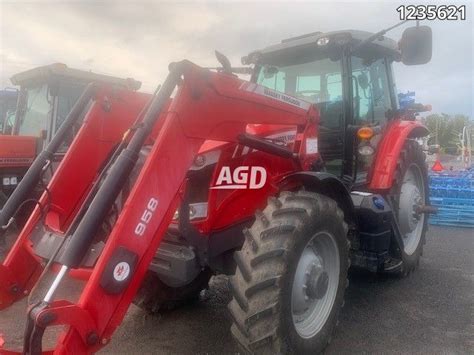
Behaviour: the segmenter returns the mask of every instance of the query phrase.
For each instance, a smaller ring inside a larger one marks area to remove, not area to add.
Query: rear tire
[[[231,330],[235,339],[246,352],[262,354],[309,353],[319,353],[326,347],[336,326],[338,316],[343,303],[344,292],[347,285],[347,270],[349,266],[347,233],[348,229],[343,214],[334,200],[319,194],[303,191],[295,193],[283,192],[279,198],[271,198],[268,205],[263,212],[257,213],[256,220],[251,228],[244,231],[246,237],[242,250],[234,254],[237,267],[235,275],[231,277],[230,282],[233,298],[228,307],[233,320]],[[324,257],[334,255],[334,259]],[[305,281],[301,288],[301,280]]]
[[[166,311],[170,311],[180,306],[198,299],[201,291],[208,287],[209,280],[212,275],[210,271],[206,269],[197,275],[195,279],[188,284],[180,287],[170,287],[161,280],[155,272],[148,271],[134,300],[134,304],[151,314],[155,314]]]
[[[428,223],[427,215],[414,213],[412,209],[413,202],[422,205],[429,205],[429,196],[428,173],[425,161],[425,155],[420,145],[415,141],[411,140],[407,140],[401,152],[395,175],[395,180],[391,192],[394,211],[399,223],[404,244],[399,252],[402,258],[400,267],[392,272],[390,272],[402,277],[408,275],[418,267],[423,250],[423,246],[426,241],[426,235]],[[410,221],[406,214],[408,209],[413,215],[413,221]],[[412,232],[409,230],[415,227]]]

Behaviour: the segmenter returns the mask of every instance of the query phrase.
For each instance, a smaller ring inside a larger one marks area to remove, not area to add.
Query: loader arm
[[[244,134],[248,123],[296,126],[298,143],[294,145],[295,154],[302,162],[306,157],[304,138],[308,125],[317,125],[318,114],[310,104],[294,98],[290,103],[261,93],[256,85],[247,83],[231,75],[211,72],[186,61],[174,64],[162,88],[153,99],[142,121],[126,139],[127,145],[110,168],[100,187],[75,228],[66,234],[67,226],[57,225],[70,240],[59,261],[60,271],[42,302],[33,306],[29,312],[29,326],[26,332],[23,352],[34,354],[42,353],[41,339],[46,327],[60,324],[69,326],[52,351],[56,354],[82,354],[95,352],[108,343],[113,333],[123,319],[180,201],[185,188],[186,174],[201,146],[208,139],[237,143],[239,135]],[[141,171],[131,190],[77,303],[54,299],[54,294],[63,277],[81,268],[81,262],[93,242],[94,236],[121,190],[136,160],[136,155],[158,124],[157,135],[151,139],[153,146]],[[0,302],[7,305],[22,297],[10,295],[13,284],[25,294],[29,292],[36,281],[41,270],[40,258],[34,254],[28,238],[40,218],[36,209],[0,271]],[[72,221],[71,215],[80,213],[79,206],[100,162],[105,160],[113,145],[109,145],[95,162],[81,168],[90,172],[81,184],[85,186],[81,192],[74,195],[73,202],[49,211],[58,215],[50,221]],[[60,178],[75,168],[67,163],[73,161],[85,135],[79,134],[50,185],[51,197],[65,192]],[[99,97],[90,110],[87,122],[92,126],[102,101]],[[169,107],[165,104],[178,84],[178,89]],[[23,268],[22,274],[29,276],[19,280],[15,268]],[[17,258],[26,257],[30,261],[25,265]],[[113,110],[116,101],[108,97]],[[121,142],[115,136],[110,141]]]

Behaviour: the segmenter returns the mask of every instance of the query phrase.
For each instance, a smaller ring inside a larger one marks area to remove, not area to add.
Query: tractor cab
[[[50,65],[39,67],[13,75],[11,79],[11,83],[20,87],[19,92],[15,91],[15,101],[16,111],[11,109],[5,114],[0,141],[0,206],[15,188],[35,158],[50,141],[69,113],[88,83],[97,82],[125,87],[131,90],[139,90],[141,83],[132,79],[123,79],[70,68],[63,64],[57,63]],[[73,139],[76,130],[72,130],[60,149],[56,154],[55,161],[59,161],[62,157]],[[76,127],[80,127],[79,121]]]
[[[19,103],[15,118],[10,126],[5,127],[4,131],[13,135],[38,137],[42,138],[41,146],[45,143],[49,142],[68,114],[88,83],[93,82],[99,82],[122,86],[134,90],[138,90],[142,84],[132,79],[123,79],[70,68],[60,62],[50,65],[36,68],[16,74],[11,79],[12,83],[21,87]]]
[[[402,61],[406,64],[423,64],[431,59],[431,31],[426,27],[413,27],[406,30],[400,44],[391,39],[384,37],[381,33],[375,34],[363,31],[348,30],[325,33],[317,32],[284,40],[280,43],[251,53],[242,59],[243,64],[255,64],[252,81],[269,89],[308,101],[316,105],[320,113],[318,149],[324,163],[324,169],[348,182],[365,182],[372,157],[362,156],[358,151],[356,134],[361,127],[380,127],[399,109],[392,69],[392,63]],[[372,155],[375,149],[362,149],[362,155]],[[401,48],[407,48],[402,54]]]

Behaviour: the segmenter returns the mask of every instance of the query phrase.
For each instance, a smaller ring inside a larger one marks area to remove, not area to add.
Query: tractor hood
[[[0,135],[0,167],[28,167],[33,161],[36,155],[37,137],[31,136]]]

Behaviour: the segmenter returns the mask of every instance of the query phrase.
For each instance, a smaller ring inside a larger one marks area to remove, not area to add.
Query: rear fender
[[[332,174],[321,172],[302,171],[286,176],[281,182],[281,189],[293,188],[302,185],[306,190],[318,193],[329,197],[337,202],[339,207],[343,210],[346,222],[352,227],[357,226],[357,219],[354,206],[350,194],[350,192],[341,180]]]
[[[395,172],[400,154],[406,139],[423,137],[429,135],[429,130],[423,125],[415,121],[406,121],[396,120],[390,124],[384,134],[382,139],[377,148],[377,153],[369,183],[370,190],[379,192],[390,189],[392,186]]]

